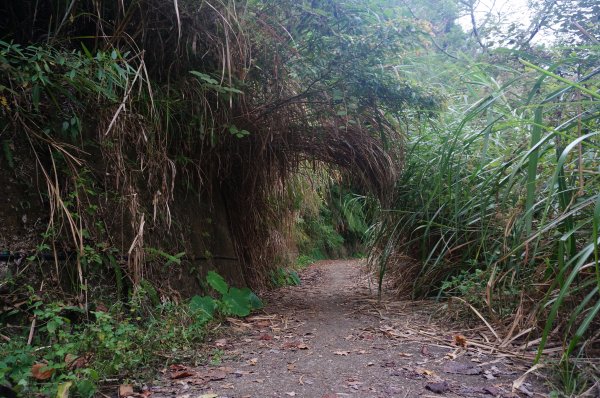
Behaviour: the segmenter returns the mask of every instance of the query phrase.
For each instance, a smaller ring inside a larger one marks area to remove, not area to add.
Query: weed
[[[284,269],[280,267],[275,270],[271,271],[270,276],[272,287],[292,286],[296,286],[301,284],[300,278],[297,272],[293,270]]]
[[[93,396],[99,384],[107,378],[131,378],[150,377],[151,367],[158,362],[158,354],[167,354],[175,362],[179,355],[186,355],[207,336],[207,325],[217,309],[221,315],[234,316],[245,316],[253,309],[259,308],[262,304],[256,295],[247,289],[230,288],[219,275],[213,272],[207,278],[210,286],[221,293],[220,299],[196,296],[183,305],[170,302],[154,304],[155,300],[147,297],[156,295],[156,291],[149,282],[141,284],[127,303],[116,303],[110,309],[87,312],[79,307],[65,305],[59,302],[44,303],[38,296],[32,294],[28,311],[37,321],[32,345],[27,343],[29,328],[24,329],[22,335],[15,336],[0,345],[0,379],[7,379],[19,394],[25,396],[39,393],[53,396],[68,383],[72,396],[87,398]],[[212,358],[219,361],[220,356],[215,353]]]

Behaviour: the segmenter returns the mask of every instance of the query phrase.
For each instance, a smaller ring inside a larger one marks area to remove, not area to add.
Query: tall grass
[[[566,357],[586,351],[585,339],[591,337],[600,322],[600,276],[598,261],[598,226],[600,222],[600,113],[598,69],[589,68],[584,74],[569,73],[578,60],[566,59],[561,63],[546,68],[522,59],[511,67],[466,62],[449,69],[459,79],[449,97],[449,109],[433,121],[421,121],[409,136],[406,165],[397,184],[395,205],[383,210],[379,224],[374,227],[371,261],[379,267],[381,279],[387,271],[410,282],[412,296],[443,296],[461,294],[497,321],[505,320],[514,315],[518,305],[526,306],[531,316],[521,321],[521,328],[534,327],[541,337],[538,359],[550,340],[558,337],[552,331],[561,330]],[[398,262],[399,253],[410,256],[411,261]]]

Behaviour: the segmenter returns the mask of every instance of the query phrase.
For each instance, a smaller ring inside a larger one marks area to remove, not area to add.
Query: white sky
[[[475,10],[475,15],[478,26],[481,26],[487,15],[491,13],[491,18],[490,23],[494,23],[502,20],[504,24],[508,24],[512,22],[517,22],[527,29],[530,23],[530,14],[527,5],[527,0],[479,0],[476,5]],[[472,27],[470,16],[468,14],[461,17],[458,21],[465,31],[471,31]],[[533,40],[535,41],[543,40],[547,41],[552,38],[540,36]]]

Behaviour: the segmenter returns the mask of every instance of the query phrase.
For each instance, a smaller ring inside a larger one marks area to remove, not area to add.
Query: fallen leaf
[[[120,398],[124,398],[130,396],[134,394],[133,387],[131,384],[123,384],[119,386],[118,393],[118,397]]]
[[[495,396],[495,397],[500,396],[502,395],[504,391],[503,390],[499,388],[494,386],[489,386],[491,387],[485,387],[483,388],[484,390],[487,394]]]
[[[428,369],[418,367],[415,370],[416,373],[427,376],[434,376],[436,375],[435,372]]]
[[[465,336],[458,334],[460,335],[454,335],[453,337],[453,341],[456,346],[459,346],[465,348],[467,347],[467,340]]]
[[[538,369],[544,366],[543,365],[539,363],[534,365],[522,375],[520,377],[513,381],[512,385],[513,391],[520,390],[521,385],[524,383],[529,373],[533,372]]]
[[[184,378],[187,378],[195,375],[195,373],[188,370],[182,370],[184,371],[180,371],[171,373],[170,377],[172,380],[176,380]]]
[[[73,383],[71,382],[66,382],[58,385],[57,390],[56,398],[68,398],[69,394],[69,390]]]
[[[205,374],[206,375],[201,376],[202,378],[206,378],[211,381],[223,380],[227,377],[226,373],[221,371],[215,370],[214,371],[210,371]]]
[[[337,355],[344,356],[348,356],[349,354],[349,352],[347,351],[334,351],[334,354]]]
[[[442,394],[448,392],[450,389],[448,382],[444,381],[440,382],[431,382],[426,384],[425,388],[437,394]]]
[[[471,375],[477,375],[483,373],[482,369],[478,366],[471,364],[452,361],[445,364],[443,368],[444,372],[452,374]]]
[[[228,374],[231,374],[235,372],[232,367],[220,367],[216,369],[217,371],[224,372]]]
[[[270,326],[271,324],[271,322],[267,320],[262,320],[260,321],[254,322],[253,325],[259,328],[265,328]]]
[[[306,344],[302,343],[298,343],[296,347],[301,350],[307,350],[309,348]]]
[[[86,367],[86,366],[89,362],[91,355],[77,356],[70,354],[66,354],[64,360],[65,364],[66,364],[68,369],[71,370],[80,369]]]
[[[55,371],[55,369],[49,368],[48,369],[47,364],[39,363],[37,363],[31,366],[31,373],[33,377],[37,380],[42,381],[47,380],[51,378]]]
[[[294,364],[287,364],[287,370],[290,371],[294,369],[295,369],[296,365]]]
[[[218,347],[226,347],[227,345],[227,339],[219,339],[215,341],[215,346]]]
[[[364,383],[356,381],[357,380],[351,379],[349,380],[346,381],[346,382],[350,388],[354,389],[355,390],[359,390],[360,385],[364,384]]]
[[[249,360],[248,359],[247,363],[252,366],[255,366],[257,364],[258,358],[253,358]]]
[[[527,396],[528,397],[530,397],[534,395],[527,387],[526,384],[523,384],[519,386],[518,391]]]
[[[496,379],[496,376],[489,370],[485,370],[483,376],[488,380],[492,380]]]

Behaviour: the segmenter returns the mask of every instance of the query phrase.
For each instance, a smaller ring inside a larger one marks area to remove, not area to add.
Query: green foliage
[[[200,296],[196,295],[191,298],[189,306],[192,313],[196,318],[198,322],[202,324],[210,321],[213,317],[214,313],[218,306],[218,304],[212,297],[208,296]]]
[[[159,249],[153,248],[146,248],[147,253],[151,255],[163,257],[166,261],[164,264],[165,268],[173,264],[177,265],[181,265],[181,259],[185,256],[186,252],[182,252],[174,254],[170,254],[163,251]]]
[[[35,337],[31,345],[26,344],[28,328],[20,335],[14,335],[10,341],[0,344],[0,379],[8,380],[21,396],[32,396],[38,393],[55,397],[59,388],[65,388],[70,382],[69,396],[87,398],[94,396],[98,383],[107,378],[122,378],[150,376],[149,369],[157,364],[157,354],[167,350],[175,360],[180,353],[189,351],[197,343],[203,341],[206,332],[205,328],[195,323],[195,313],[190,312],[186,306],[164,303],[150,309],[140,307],[134,301],[125,305],[117,303],[108,312],[98,311],[86,312],[80,308],[57,303],[45,304],[34,296],[29,309],[37,321]],[[36,380],[31,373],[33,364],[44,364],[43,370],[51,370],[51,377],[47,380]]]
[[[304,254],[299,254],[296,260],[297,267],[304,268],[312,264],[317,261],[317,260],[308,255]]]
[[[209,296],[195,296],[190,300],[189,307],[196,318],[196,323],[202,325],[211,320],[217,311],[224,316],[233,316],[244,317],[248,315],[253,311],[263,307],[262,301],[248,288],[242,288],[230,287],[220,274],[213,271],[209,271],[206,278],[208,285],[220,294],[220,299],[215,299]]]
[[[297,286],[301,284],[300,278],[297,272],[293,270],[289,270],[281,267],[275,270],[271,271],[270,278],[271,285],[274,287],[291,286]],[[305,256],[299,256],[297,261],[299,266],[306,266],[315,261]],[[302,259],[304,259],[305,263],[301,264]]]
[[[222,294],[226,294],[228,291],[229,287],[227,283],[223,278],[222,276],[217,273],[213,271],[209,271],[206,278],[208,283],[213,289]]]
[[[296,215],[294,225],[293,236],[299,250],[298,265],[307,265],[317,260],[340,257],[364,251],[366,234],[373,217],[373,212],[376,200],[368,196],[356,194],[352,188],[347,187],[348,183],[345,179],[337,180],[332,175],[315,173],[311,175],[310,170],[304,171],[311,176],[311,181],[307,182],[303,175],[299,177],[290,188],[294,196],[293,201]]]
[[[409,139],[406,164],[396,186],[396,202],[382,213],[372,236],[375,243],[370,261],[377,265],[382,278],[398,252],[410,254],[422,266],[400,277],[415,296],[460,294],[492,319],[512,316],[521,292],[532,298],[530,319],[540,318],[541,325],[533,325],[541,337],[540,353],[557,326],[563,332],[565,356],[582,355],[582,341],[589,337],[599,321],[600,302],[598,294],[597,259],[598,236],[595,228],[599,215],[593,208],[599,200],[598,156],[600,145],[598,141],[599,116],[597,71],[578,58],[555,53],[555,64],[539,59],[515,63],[496,54],[496,64],[464,60],[457,62],[436,59],[438,72],[422,67],[417,71],[445,83],[449,98],[455,98],[452,106],[435,120],[416,120]],[[562,321],[558,314],[565,311],[571,315]],[[592,57],[599,49],[587,47]]]

